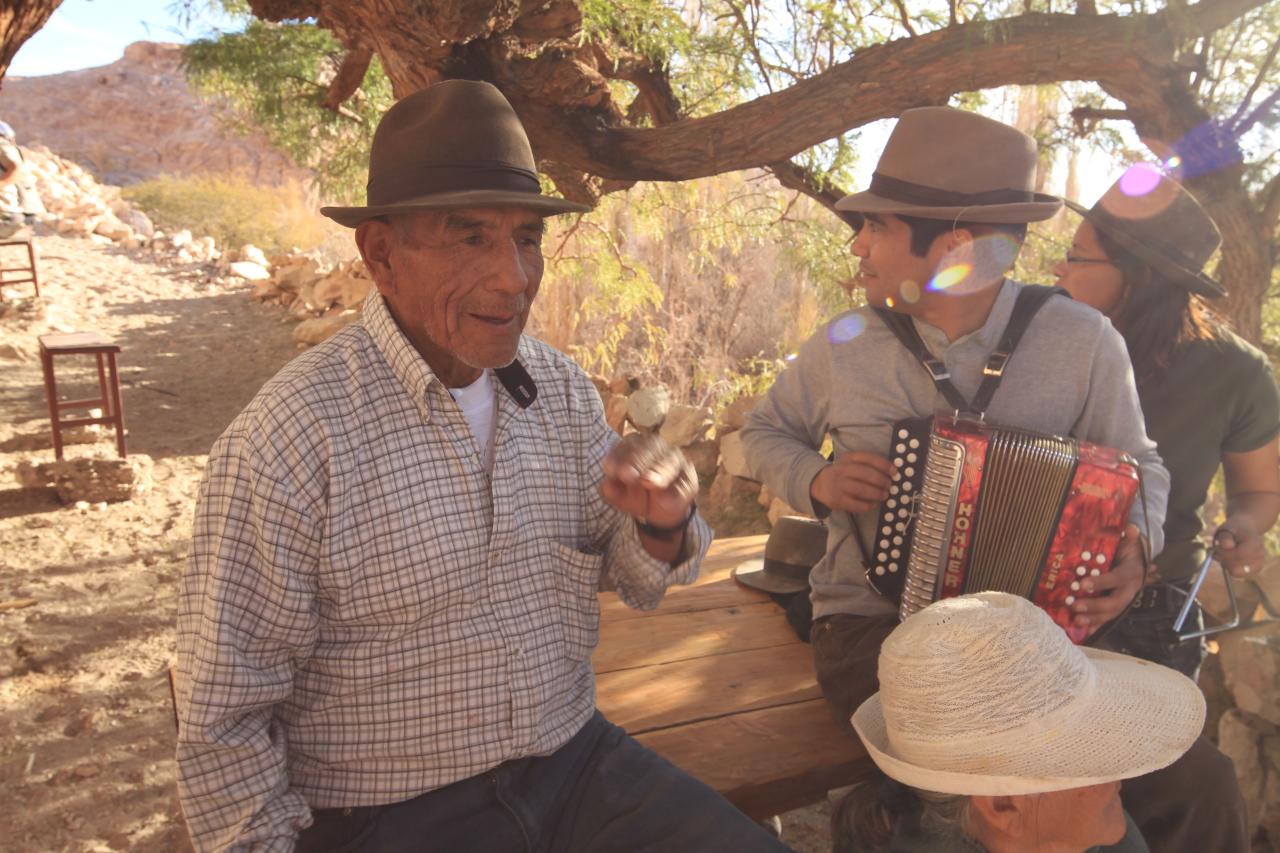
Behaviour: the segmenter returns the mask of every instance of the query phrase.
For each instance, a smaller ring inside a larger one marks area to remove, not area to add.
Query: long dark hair
[[[1121,271],[1124,282],[1124,292],[1113,322],[1124,338],[1131,360],[1137,384],[1143,386],[1158,383],[1165,375],[1175,349],[1182,344],[1199,340],[1211,341],[1218,339],[1224,323],[1200,297],[1168,279],[1160,272],[1127,250],[1102,229],[1095,228],[1099,244],[1110,261]]]

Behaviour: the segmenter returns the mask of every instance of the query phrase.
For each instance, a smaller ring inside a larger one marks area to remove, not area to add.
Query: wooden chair
[[[123,408],[116,355],[121,351],[120,346],[96,332],[76,332],[45,335],[38,337],[46,393],[51,420],[55,458],[59,460],[63,458],[62,430],[71,427],[101,424],[109,424],[115,427],[117,452],[122,459],[127,457]],[[58,356],[86,354],[96,356],[99,385],[99,398],[59,402],[58,397],[54,360]],[[102,408],[104,414],[100,417],[89,417],[64,420],[60,414],[68,409]]]
[[[26,265],[0,266],[0,286],[28,283],[33,283],[36,298],[40,296],[38,272],[33,238],[28,237],[24,239],[0,241],[0,248],[7,250],[10,247],[21,246],[25,248],[27,260]],[[20,260],[14,262],[20,264]]]

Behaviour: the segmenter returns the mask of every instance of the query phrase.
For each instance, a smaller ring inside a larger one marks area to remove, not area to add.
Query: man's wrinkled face
[[[890,214],[867,214],[864,225],[853,242],[852,251],[861,261],[857,282],[864,287],[868,304],[900,308],[917,300],[928,284],[936,262],[932,251],[924,258],[911,253],[911,234],[909,226],[899,218]]]
[[[445,383],[475,380],[481,369],[506,366],[515,358],[519,340],[543,274],[542,239],[544,227],[541,215],[515,206],[424,211],[398,215],[390,222],[370,222],[360,225],[370,233],[356,236],[379,289],[402,330]]]

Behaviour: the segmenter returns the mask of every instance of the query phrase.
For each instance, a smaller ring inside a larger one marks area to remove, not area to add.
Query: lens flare
[[[1176,154],[1169,157],[1164,163],[1166,170],[1173,171],[1179,168],[1182,164],[1182,158]]]
[[[885,306],[891,309],[895,306],[895,299],[891,296],[887,296],[885,299]]]
[[[788,362],[794,361],[797,357],[798,353],[793,352],[788,354],[783,359]]]
[[[921,295],[921,288],[915,281],[907,280],[902,283],[900,290],[900,294],[905,303],[910,304],[915,304],[919,299]]]
[[[1122,175],[1118,182],[1119,189],[1126,195],[1133,197],[1146,195],[1154,190],[1160,184],[1161,174],[1159,167],[1149,163],[1138,163],[1129,167]]]
[[[957,263],[940,270],[929,282],[928,289],[935,292],[943,292],[962,283],[968,279],[973,269],[972,265],[968,263]]]
[[[863,317],[857,314],[846,314],[833,321],[828,328],[828,339],[833,344],[840,344],[848,342],[860,335],[865,329],[866,323]]]

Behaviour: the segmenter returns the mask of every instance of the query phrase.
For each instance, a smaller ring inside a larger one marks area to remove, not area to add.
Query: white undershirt
[[[495,394],[490,379],[490,371],[486,369],[476,381],[465,387],[448,389],[466,418],[481,452],[481,459],[486,470],[491,467],[492,455],[493,418],[496,404]]]

